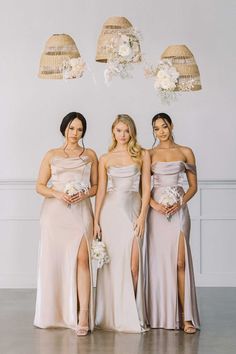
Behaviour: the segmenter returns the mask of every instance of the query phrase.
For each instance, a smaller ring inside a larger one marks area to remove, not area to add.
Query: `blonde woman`
[[[96,315],[95,323],[97,327],[107,330],[138,333],[145,331],[147,327],[147,323],[144,305],[142,278],[142,261],[141,252],[145,221],[150,197],[150,158],[148,152],[141,149],[136,140],[136,128],[133,119],[125,114],[117,116],[112,126],[112,143],[108,153],[102,156],[99,163],[99,179],[95,214],[94,237],[101,237],[105,243],[110,257],[110,263],[106,265],[99,271],[97,284]],[[140,186],[142,191],[140,196]]]

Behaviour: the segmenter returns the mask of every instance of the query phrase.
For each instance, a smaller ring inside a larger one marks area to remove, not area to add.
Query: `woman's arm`
[[[142,201],[140,213],[136,221],[135,226],[135,230],[136,236],[141,237],[142,237],[144,233],[145,221],[147,214],[149,205],[150,197],[150,181],[151,177],[150,170],[150,156],[148,152],[149,151],[143,151],[142,167],[141,172],[141,181],[142,197]]]
[[[94,226],[94,238],[99,237],[101,236],[100,221],[100,214],[103,202],[105,197],[107,186],[107,175],[105,163],[105,156],[102,156],[99,161],[98,176],[98,187],[97,191],[95,207]]]
[[[146,218],[147,213],[150,199],[151,178],[150,169],[150,157],[147,151],[144,151],[143,154],[143,161],[141,175],[142,195],[142,204],[140,214],[139,216],[141,217]]]
[[[42,161],[41,164],[38,177],[36,184],[36,191],[41,195],[47,198],[56,198],[64,201],[68,204],[72,203],[71,202],[71,198],[65,193],[56,191],[52,188],[47,187],[47,184],[51,177],[51,170],[50,161],[52,157],[52,153],[50,150],[45,156]]]
[[[187,190],[182,199],[182,201],[175,204],[171,207],[168,210],[168,214],[169,214],[173,215],[193,197],[197,191],[197,178],[196,174],[186,169],[186,173],[189,186],[188,190]],[[195,156],[190,148],[185,147],[183,150],[186,160],[187,163],[195,165],[196,164],[195,160]]]
[[[91,173],[90,182],[91,186],[89,190],[89,197],[91,197],[95,196],[97,192],[98,182],[98,161],[97,156],[94,151],[93,153],[92,151],[93,159],[93,160],[91,168]]]
[[[182,203],[185,204],[196,194],[197,190],[197,175],[194,173],[188,170],[186,170],[186,174],[188,182],[189,187],[183,197]],[[186,149],[185,154],[186,158],[186,162],[190,164],[196,165],[195,157],[191,149],[187,148]]]

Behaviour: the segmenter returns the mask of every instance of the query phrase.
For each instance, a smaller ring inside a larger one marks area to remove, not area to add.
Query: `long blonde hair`
[[[127,125],[129,130],[130,138],[129,142],[128,143],[128,149],[127,149],[130,156],[133,160],[139,164],[141,164],[142,158],[142,149],[140,145],[138,144],[137,139],[137,132],[134,120],[128,115],[126,114],[119,114],[116,118],[112,125],[112,143],[109,148],[109,152],[110,152],[116,148],[117,142],[113,131],[116,125],[121,122]]]

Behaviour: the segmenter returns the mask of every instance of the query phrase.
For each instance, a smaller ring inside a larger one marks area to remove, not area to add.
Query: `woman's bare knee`
[[[178,271],[184,271],[185,269],[185,264],[184,260],[178,260],[177,263],[177,267]]]

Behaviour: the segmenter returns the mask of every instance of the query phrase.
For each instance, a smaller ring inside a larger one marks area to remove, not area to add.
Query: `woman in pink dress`
[[[65,116],[61,124],[60,130],[65,139],[64,146],[49,151],[45,156],[41,165],[37,182],[37,192],[45,197],[40,217],[41,231],[37,295],[34,325],[41,328],[58,327],[66,327],[76,330],[77,335],[86,335],[94,326],[94,317],[90,254],[90,244],[93,237],[93,216],[90,198],[96,194],[97,186],[97,158],[95,153],[90,149],[85,148],[82,140],[86,131],[86,121],[82,114],[76,112],[72,112]],[[49,179],[52,185],[48,186]],[[82,144],[79,144],[80,139]]]
[[[153,176],[153,188],[147,222],[148,264],[149,268],[147,305],[151,328],[177,329],[181,328],[187,333],[194,334],[199,327],[199,319],[196,296],[192,260],[189,242],[190,232],[190,220],[187,202],[193,197],[197,190],[197,181],[195,159],[193,152],[190,148],[176,144],[172,135],[173,125],[170,117],[163,112],[154,116],[152,123],[155,140],[159,139],[159,144],[150,150],[151,162],[151,168]],[[182,186],[184,173],[186,175],[189,187],[185,193]]]

